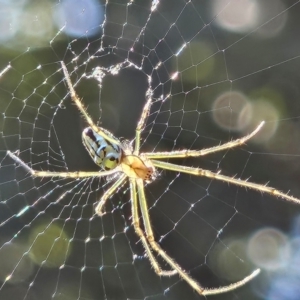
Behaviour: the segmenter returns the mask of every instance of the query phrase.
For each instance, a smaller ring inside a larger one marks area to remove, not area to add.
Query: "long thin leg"
[[[260,269],[256,270],[242,280],[238,282],[222,287],[209,289],[203,287],[196,281],[172,259],[160,246],[154,239],[154,237],[149,217],[147,204],[145,196],[143,182],[139,178],[137,181],[138,193],[140,208],[142,213],[144,225],[146,233],[147,240],[151,247],[156,252],[171,266],[173,270],[176,270],[181,277],[194,289],[201,295],[210,295],[223,293],[231,291],[245,284],[251,280],[260,273]]]
[[[145,105],[144,105],[142,113],[139,121],[138,122],[136,130],[135,145],[134,154],[137,155],[139,154],[140,144],[141,139],[140,135],[142,130],[144,129],[146,118],[148,117],[150,110],[152,102],[152,99],[150,91],[148,90],[146,95],[148,97]]]
[[[243,187],[248,188],[261,192],[273,195],[284,199],[293,203],[300,204],[300,199],[289,195],[278,190],[274,188],[264,185],[251,182],[244,180],[238,179],[224,175],[199,168],[195,168],[186,166],[182,166],[165,162],[160,161],[152,160],[153,165],[156,167],[173,171],[185,173],[198,176],[202,176],[223,181],[232,184]]]
[[[112,136],[112,134],[103,128],[96,126],[87,112],[82,103],[80,99],[76,93],[75,89],[74,89],[67,69],[66,66],[62,60],[61,62],[62,70],[63,70],[65,78],[66,79],[70,94],[71,98],[74,102],[80,111],[91,128],[96,132],[101,135],[107,140],[114,144],[121,144],[119,140],[116,138]]]
[[[165,152],[144,153],[148,158],[153,159],[175,158],[193,157],[197,157],[206,155],[212,153],[221,151],[235,147],[239,146],[245,143],[260,131],[263,126],[265,122],[263,121],[262,121],[253,132],[243,137],[223,144],[209,148],[205,149],[197,150],[181,150],[177,151]]]
[[[107,190],[106,191],[101,198],[95,209],[95,212],[100,216],[104,215],[103,208],[107,200],[114,193],[116,189],[124,183],[127,178],[128,177],[124,174],[122,174],[118,180]]]
[[[146,238],[140,226],[138,212],[138,203],[137,198],[136,183],[135,179],[130,178],[130,192],[132,204],[132,220],[136,234],[138,235],[141,241],[146,252],[150,262],[156,273],[161,276],[171,276],[176,274],[177,272],[176,270],[166,271],[167,270],[162,270],[152,252],[149,246]]]
[[[45,171],[41,171],[35,170],[29,167],[26,163],[13,153],[11,151],[7,151],[7,153],[13,160],[19,164],[33,176],[36,177],[53,177],[74,178],[95,177],[100,177],[112,175],[117,172],[120,172],[121,170],[118,166],[114,169],[108,171],[92,172],[84,172],[80,171],[70,172],[63,172]]]

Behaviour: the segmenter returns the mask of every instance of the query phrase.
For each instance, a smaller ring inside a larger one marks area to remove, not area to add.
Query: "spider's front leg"
[[[158,168],[177,172],[184,173],[191,175],[201,176],[222,181],[231,184],[242,187],[248,188],[263,193],[269,194],[281,198],[299,205],[300,203],[300,199],[295,197],[269,186],[248,181],[231,177],[210,171],[205,169],[179,165],[161,161],[152,160],[153,165]]]
[[[251,133],[238,139],[230,141],[229,142],[212,147],[204,149],[198,150],[177,150],[166,152],[162,152],[144,153],[149,159],[153,159],[176,158],[195,157],[204,156],[213,153],[230,149],[241,145],[244,144],[253,137],[261,130],[265,123],[263,120]]]
[[[144,191],[144,184],[142,180],[139,179],[135,181],[131,180],[131,189],[132,193],[131,196],[133,200],[132,209],[132,215],[135,215],[135,219],[133,218],[136,233],[140,236],[147,253],[150,253],[150,255],[148,254],[150,260],[155,270],[155,264],[157,262],[152,253],[148,245],[149,244],[152,249],[166,261],[173,270],[171,271],[163,271],[171,274],[161,274],[156,269],[156,273],[160,275],[173,275],[177,273],[194,289],[201,295],[210,295],[219,294],[231,291],[236,289],[244,285],[260,273],[260,269],[256,270],[241,280],[237,282],[231,284],[227,286],[223,286],[218,288],[206,288],[202,286],[195,280],[184,270],[161,248],[159,244],[155,241],[149,216],[148,211],[147,203]],[[139,202],[141,213],[142,211],[142,218],[146,234],[146,239],[139,225],[138,219],[137,201],[138,203]],[[136,183],[138,190],[138,202],[137,200],[136,191]]]
[[[140,239],[146,252],[150,262],[152,266],[156,273],[160,276],[171,276],[176,274],[177,270],[173,268],[173,270],[162,270],[160,266],[152,252],[150,247],[148,243],[149,241],[149,237],[144,235],[144,233],[140,226],[138,210],[138,203],[136,186],[136,182],[139,181],[143,184],[143,180],[139,179],[130,178],[130,192],[132,204],[131,206],[132,210],[132,222],[136,233]],[[146,228],[145,222],[147,223],[144,219],[144,215],[143,218],[144,225]],[[148,221],[149,223],[149,219],[148,217]],[[148,226],[152,226],[150,225],[148,224]]]

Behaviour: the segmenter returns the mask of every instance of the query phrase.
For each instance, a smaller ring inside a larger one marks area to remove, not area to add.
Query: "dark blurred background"
[[[151,90],[153,102],[142,137],[142,152],[169,151],[176,149],[200,149],[214,146],[247,135],[263,120],[267,122],[261,131],[246,145],[200,158],[177,159],[172,162],[201,168],[270,186],[299,197],[300,126],[299,77],[300,56],[299,21],[300,1],[269,0],[261,1],[232,0],[196,1],[173,0],[165,1],[131,1],[65,0],[61,1],[5,0],[0,9],[0,113],[0,300],[13,299],[33,300],[38,299],[203,299],[177,276],[160,278],[153,271],[131,224],[131,206],[128,187],[124,187],[107,202],[105,215],[101,218],[94,214],[95,205],[114,178],[77,180],[50,178],[33,178],[7,155],[7,150],[15,152],[34,169],[55,171],[98,170],[81,143],[81,132],[87,125],[68,95],[60,63],[64,60],[76,90],[94,121],[121,139],[134,140],[136,126],[146,99],[146,92]],[[159,177],[145,188],[154,234],[164,250],[205,287],[223,286],[240,280],[257,268],[262,268],[261,274],[245,286],[227,294],[208,297],[214,299],[299,299],[299,217],[300,207],[268,195],[204,178],[160,170]],[[166,270],[167,265],[158,259]]]

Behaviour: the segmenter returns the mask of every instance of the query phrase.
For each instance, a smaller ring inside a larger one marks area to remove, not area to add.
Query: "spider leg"
[[[146,238],[152,249],[160,255],[171,267],[175,271],[194,289],[201,295],[210,295],[223,293],[228,292],[234,290],[250,281],[260,273],[260,269],[256,270],[242,280],[227,286],[216,288],[211,289],[203,287],[196,281],[184,270],[166,253],[154,239],[154,237],[152,229],[148,212],[147,202],[145,196],[143,182],[141,179],[136,180],[138,190],[138,194],[140,207],[142,214],[144,225],[146,233]],[[139,225],[137,229],[140,230]]]
[[[249,134],[241,138],[216,146],[205,149],[197,150],[184,150],[165,152],[144,153],[148,158],[153,159],[174,158],[195,157],[203,156],[212,153],[221,151],[235,147],[239,146],[245,143],[260,131],[263,126],[265,122],[263,120],[256,128],[256,129]]]
[[[161,276],[171,276],[176,274],[178,272],[175,269],[171,271],[162,270],[152,252],[148,244],[147,239],[144,234],[141,228],[140,227],[138,211],[138,202],[137,198],[136,181],[135,179],[130,178],[130,189],[132,205],[132,220],[134,228],[136,233],[140,239],[146,252],[150,262],[156,273]]]
[[[80,111],[91,128],[96,132],[102,136],[107,140],[114,144],[119,144],[120,146],[120,143],[118,139],[112,137],[110,133],[106,130],[100,127],[96,126],[89,115],[84,107],[73,86],[67,69],[65,63],[61,60],[61,64],[64,75],[67,83],[71,98],[74,102]]]
[[[141,132],[144,128],[146,119],[148,117],[152,103],[152,99],[150,91],[148,90],[146,94],[147,98],[147,100],[143,108],[143,110],[139,121],[138,122],[136,130],[135,145],[134,151],[134,155],[138,155],[140,147],[140,143],[141,139],[140,134],[141,136]]]
[[[96,214],[100,216],[101,216],[106,212],[103,212],[103,208],[107,200],[111,197],[118,187],[119,187],[124,183],[127,178],[128,177],[124,174],[122,175],[121,175],[119,179],[111,186],[109,188],[103,195],[100,200],[95,209]]]
[[[13,153],[11,151],[7,151],[7,153],[13,160],[19,164],[33,176],[36,177],[53,177],[72,178],[76,178],[95,177],[99,177],[108,176],[121,171],[121,169],[117,167],[114,169],[108,171],[94,172],[85,172],[81,171],[69,172],[65,172],[45,171],[41,171],[35,170],[29,167],[26,163]]]
[[[278,190],[272,187],[247,181],[245,180],[238,179],[224,175],[199,168],[195,168],[186,166],[182,166],[161,161],[151,160],[154,166],[163,169],[179,172],[185,173],[198,176],[202,176],[214,179],[219,180],[232,184],[255,190],[260,192],[270,194],[284,199],[293,203],[300,204],[300,199],[289,195]]]

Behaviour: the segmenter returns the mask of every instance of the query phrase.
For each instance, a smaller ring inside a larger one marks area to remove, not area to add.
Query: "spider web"
[[[81,132],[86,125],[68,94],[61,69],[60,60],[65,62],[76,90],[94,121],[122,139],[132,140],[147,94],[151,92],[153,100],[151,111],[142,134],[142,151],[169,151],[177,149],[200,149],[218,145],[249,133],[262,120],[267,121],[263,130],[246,145],[200,158],[178,159],[171,162],[203,168],[274,187],[299,197],[299,170],[300,150],[299,135],[300,97],[299,86],[300,48],[298,33],[300,1],[258,1],[236,0],[192,1],[177,0],[129,1],[31,1],[6,2],[0,10],[1,20],[0,135],[0,299],[86,299],[201,299],[179,276],[160,277],[155,274],[131,225],[129,190],[126,185],[106,203],[106,214],[100,218],[94,214],[95,205],[114,178],[76,180],[56,178],[34,178],[7,155],[7,149],[15,153],[34,169],[57,171],[98,171],[81,144]],[[263,272],[249,284],[230,293],[209,297],[213,299],[299,299],[299,207],[270,196],[208,179],[161,170],[156,181],[145,187],[154,234],[162,248],[204,287],[218,287],[240,280],[259,267]],[[164,269],[169,267],[157,258]]]

